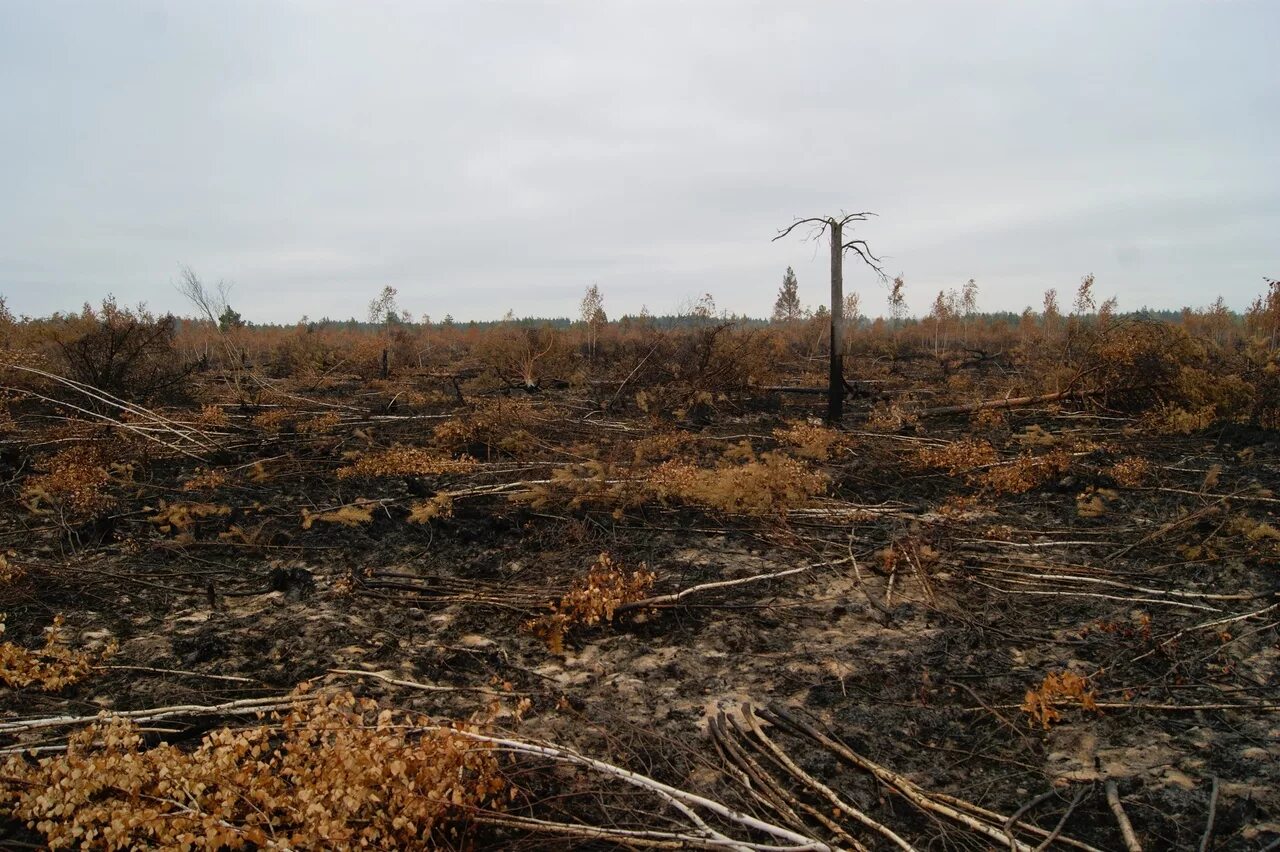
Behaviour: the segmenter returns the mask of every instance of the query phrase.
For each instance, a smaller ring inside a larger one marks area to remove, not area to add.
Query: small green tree
[[[580,304],[581,312],[581,318],[585,325],[587,333],[588,354],[590,358],[595,358],[599,330],[608,320],[603,308],[603,298],[596,283],[587,288]]]
[[[395,287],[385,286],[380,295],[369,303],[368,314],[369,323],[382,325],[384,337],[380,374],[383,379],[389,377],[390,359],[390,352],[393,328],[402,322],[401,313],[396,301],[398,293]]]
[[[242,328],[245,324],[240,313],[234,310],[230,305],[226,305],[224,309],[217,319],[219,330],[222,334],[226,334],[232,330]]]
[[[787,323],[795,321],[802,317],[803,311],[798,295],[798,281],[792,268],[788,265],[773,309],[772,320],[776,322]]]

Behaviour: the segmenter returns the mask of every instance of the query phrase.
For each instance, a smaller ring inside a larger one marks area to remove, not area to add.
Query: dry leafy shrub
[[[164,534],[175,534],[180,541],[190,541],[195,528],[201,520],[227,517],[232,513],[229,506],[206,503],[178,503],[168,504],[161,500],[156,514],[147,518],[148,522],[156,525],[158,531]]]
[[[278,408],[265,411],[255,416],[250,420],[253,426],[269,434],[276,434],[283,430],[287,424],[293,421],[297,417],[297,413],[284,408]]]
[[[302,520],[302,529],[310,530],[315,522],[319,522],[353,528],[372,522],[372,512],[381,505],[377,500],[360,498],[352,503],[327,512],[314,513],[305,508],[301,510]]]
[[[938,447],[924,447],[917,452],[915,461],[920,467],[930,469],[945,469],[951,476],[996,463],[1000,459],[994,447],[985,439],[967,438]]]
[[[1186,434],[1203,429],[1218,418],[1238,419],[1250,417],[1257,390],[1242,374],[1246,367],[1236,356],[1219,348],[1209,338],[1192,336],[1186,328],[1162,322],[1132,319],[1103,326],[1081,326],[1072,347],[1080,354],[1073,362],[1086,387],[1112,409],[1137,413],[1154,411],[1148,426],[1166,433]]]
[[[224,409],[218,405],[206,404],[201,409],[199,413],[195,419],[196,425],[204,427],[218,427],[230,425],[230,420]]]
[[[434,439],[447,450],[455,452],[467,451],[477,454],[487,451],[498,451],[517,457],[537,448],[534,432],[546,422],[554,422],[558,412],[552,409],[546,411],[546,421],[528,400],[497,398],[480,403],[474,410],[460,417],[443,422],[434,429]]]
[[[73,517],[87,517],[110,508],[116,501],[105,491],[110,481],[108,448],[100,442],[69,447],[36,464],[39,474],[28,478],[23,493],[23,501],[28,510],[38,513],[45,511],[42,506],[60,510]]]
[[[1108,475],[1118,485],[1131,488],[1140,486],[1150,476],[1152,465],[1148,460],[1141,457],[1129,457],[1119,461],[1105,469],[1104,473]]]
[[[1280,531],[1265,521],[1259,521],[1244,514],[1237,514],[1226,524],[1226,530],[1233,535],[1243,536],[1245,541],[1251,542],[1251,544],[1262,544],[1262,542],[1272,542],[1272,548],[1276,548],[1274,542],[1280,542]]]
[[[58,315],[40,324],[57,372],[83,383],[126,399],[143,402],[159,397],[180,395],[188,376],[195,371],[196,364],[184,362],[174,344],[177,323],[173,316],[155,316],[143,308],[121,308],[111,296],[97,310],[87,305],[80,315]]]
[[[1084,518],[1094,518],[1101,517],[1109,511],[1111,502],[1118,498],[1118,493],[1112,489],[1091,487],[1077,495],[1076,501],[1077,515]]]
[[[700,467],[680,460],[669,461],[655,467],[647,479],[647,487],[660,499],[678,501],[719,511],[763,516],[784,515],[788,510],[803,507],[826,488],[827,478],[801,462],[779,453],[766,452],[741,464],[726,461],[713,468]]]
[[[655,416],[669,413],[679,418],[734,393],[769,383],[777,376],[779,364],[787,360],[785,340],[772,330],[736,327],[732,321],[715,317],[714,306],[704,303],[695,309],[690,324],[683,327],[650,332],[635,341],[636,347],[619,358],[619,380],[626,379],[628,388],[635,389],[635,401],[640,410]]]
[[[301,434],[324,434],[332,431],[340,425],[342,421],[341,416],[335,412],[326,412],[298,422],[295,429]]]
[[[14,564],[9,561],[9,555],[4,553],[0,553],[0,587],[14,583],[26,577],[26,570],[21,566]]]
[[[919,426],[919,417],[907,409],[898,401],[887,401],[878,403],[872,407],[865,424],[868,428],[876,431],[895,432],[910,428],[914,430]]]
[[[950,495],[937,508],[938,514],[944,517],[953,518],[962,517],[980,508],[982,504],[975,495]]]
[[[483,336],[475,348],[475,355],[493,371],[504,386],[537,389],[546,377],[563,377],[568,373],[570,350],[562,333],[556,329],[504,324]]]
[[[1063,474],[1070,468],[1071,455],[1061,448],[1044,455],[1023,454],[1012,461],[998,464],[984,471],[975,481],[981,486],[997,495],[1025,493],[1043,484],[1053,477]]]
[[[996,430],[1006,428],[1007,424],[1007,416],[1004,410],[993,408],[983,408],[972,415],[970,421],[973,427],[980,430]]]
[[[1036,422],[1025,427],[1023,431],[1013,436],[1014,440],[1027,447],[1050,447],[1057,446],[1060,442],[1060,437],[1049,432],[1041,425]]]
[[[456,460],[419,447],[396,445],[387,449],[363,454],[353,463],[337,470],[338,479],[360,478],[365,479],[394,476],[427,476],[464,473],[474,470],[477,462],[466,455]]]
[[[191,753],[166,743],[145,749],[139,728],[126,719],[106,718],[71,736],[67,752],[35,761],[18,755],[9,756],[0,779],[0,802],[8,812],[45,836],[50,848],[138,849],[423,849],[443,846],[473,809],[498,807],[498,794],[507,788],[494,747],[461,735],[475,726],[459,724],[435,726],[423,715],[380,710],[373,700],[342,693],[297,702],[283,717],[251,728],[212,730]]]
[[[453,499],[448,493],[440,493],[427,500],[414,502],[410,507],[410,513],[407,520],[411,523],[425,524],[435,519],[453,517]]]
[[[1049,730],[1053,723],[1061,721],[1061,708],[1065,705],[1075,705],[1086,711],[1099,712],[1094,692],[1089,687],[1088,679],[1071,672],[1051,672],[1045,676],[1039,688],[1026,691],[1021,709],[1028,714],[1031,724],[1040,724],[1044,730]]]
[[[624,565],[614,562],[608,553],[601,553],[585,577],[576,578],[568,591],[559,602],[551,606],[552,613],[522,623],[522,629],[544,640],[553,653],[560,654],[564,651],[564,637],[569,629],[612,621],[618,607],[644,599],[655,581],[655,575],[642,564],[640,568],[628,573]]]
[[[640,438],[633,445],[634,462],[641,463],[669,460],[680,455],[698,442],[698,436],[686,431],[671,430]]]
[[[791,448],[795,454],[805,458],[821,461],[829,460],[838,449],[845,445],[847,436],[837,430],[822,426],[803,422],[798,422],[774,430],[774,436],[780,443]]]
[[[11,687],[22,688],[33,686],[43,691],[52,692],[85,679],[96,665],[116,651],[114,641],[99,653],[74,650],[65,643],[61,636],[64,620],[62,615],[56,615],[51,627],[45,628],[45,646],[36,652],[8,642],[0,643],[0,680]],[[0,613],[0,635],[5,631],[4,615]]]
[[[1144,414],[1140,422],[1145,430],[1159,434],[1172,435],[1189,435],[1202,431],[1210,426],[1217,418],[1217,414],[1213,406],[1206,406],[1190,411],[1178,405],[1159,404]]]
[[[226,472],[221,470],[200,468],[182,484],[182,490],[186,492],[214,490],[225,485],[228,479]]]

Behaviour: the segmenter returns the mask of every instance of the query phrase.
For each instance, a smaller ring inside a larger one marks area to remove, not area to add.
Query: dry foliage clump
[[[33,686],[43,691],[51,692],[83,680],[101,660],[115,652],[115,645],[111,644],[99,654],[73,650],[65,644],[61,637],[61,629],[64,623],[63,617],[59,614],[45,631],[45,645],[41,650],[33,651],[9,642],[0,643],[0,680],[11,687],[22,688]],[[0,613],[0,635],[4,632],[4,616]]]
[[[699,437],[688,432],[680,431],[664,431],[653,435],[640,438],[633,445],[634,458],[637,464],[655,461],[665,461],[675,457],[697,443]]]
[[[166,534],[173,533],[181,537],[185,536],[189,537],[192,530],[201,520],[231,516],[231,510],[229,506],[206,503],[181,503],[167,504],[161,500],[158,512],[146,520],[156,525],[159,532]]]
[[[1174,435],[1190,435],[1206,429],[1218,418],[1213,406],[1205,406],[1189,410],[1179,405],[1160,404],[1145,413],[1140,422],[1145,429],[1159,434]]]
[[[447,493],[440,493],[429,499],[413,503],[410,507],[410,514],[407,520],[411,523],[429,523],[432,519],[453,517],[453,501],[451,495]]]
[[[337,428],[342,422],[341,416],[335,412],[327,412],[298,422],[296,428],[297,432],[301,434],[325,434]]]
[[[111,479],[108,469],[109,460],[105,448],[99,444],[71,446],[56,453],[36,466],[40,473],[28,479],[23,493],[24,503],[30,511],[40,512],[42,504],[60,509],[75,517],[87,517],[106,509],[114,504],[114,500],[105,490]]]
[[[896,432],[907,428],[914,429],[919,426],[919,416],[905,408],[899,401],[877,403],[869,412],[866,424],[869,429],[887,432]]]
[[[775,438],[784,445],[791,447],[796,454],[802,457],[822,461],[830,459],[839,448],[845,444],[846,436],[839,431],[819,425],[798,422],[783,428],[779,428],[774,431]]]
[[[310,530],[315,522],[329,523],[351,528],[372,522],[372,511],[380,505],[378,501],[365,498],[360,498],[352,503],[327,512],[312,512],[306,508],[302,509],[302,529]]]
[[[214,490],[226,484],[227,478],[225,471],[214,469],[208,469],[200,468],[188,479],[182,484],[182,490],[188,492],[197,491]]]
[[[758,515],[783,515],[790,509],[802,507],[825,489],[827,481],[825,476],[808,468],[805,464],[782,454],[767,452],[742,464],[723,463],[713,468],[704,468],[682,461],[673,460],[655,467],[647,484],[659,498],[676,500],[725,512]]]
[[[339,479],[360,478],[373,478],[393,476],[426,476],[469,472],[476,467],[476,460],[466,456],[456,459],[445,457],[422,448],[402,445],[397,445],[387,449],[364,454],[352,464],[338,469],[337,474]]]
[[[1118,493],[1112,489],[1091,486],[1084,491],[1077,495],[1076,502],[1077,513],[1080,517],[1089,518],[1096,518],[1104,516],[1110,509],[1112,502],[1118,498]]]
[[[10,563],[7,555],[0,552],[0,586],[8,585],[23,579],[26,575],[26,570],[21,566]]]
[[[977,480],[981,486],[999,495],[1024,493],[1038,487],[1053,477],[1062,474],[1070,467],[1071,455],[1064,450],[1059,449],[1044,455],[1024,454],[1010,462],[997,465],[985,471]]]
[[[296,417],[295,413],[287,409],[280,408],[266,411],[253,417],[251,421],[253,425],[265,432],[273,434],[282,430],[285,424]]]
[[[197,426],[212,427],[224,426],[229,425],[230,420],[224,409],[218,405],[206,404],[201,409],[195,420]]]
[[[1149,477],[1152,467],[1151,463],[1146,459],[1139,457],[1128,457],[1106,468],[1105,473],[1111,477],[1117,485],[1130,488],[1139,486]]]
[[[1076,704],[1083,710],[1099,712],[1096,702],[1095,694],[1089,687],[1088,679],[1071,672],[1051,672],[1046,676],[1038,689],[1027,690],[1021,709],[1029,715],[1032,724],[1039,724],[1047,731],[1052,724],[1061,720],[1060,707],[1065,704]]]
[[[1226,529],[1229,533],[1242,536],[1246,541],[1255,544],[1266,542],[1280,542],[1280,530],[1266,522],[1257,520],[1244,515],[1236,515],[1230,519]]]
[[[570,589],[553,608],[550,614],[524,622],[523,629],[544,640],[553,653],[563,653],[565,635],[570,628],[612,621],[618,607],[644,599],[655,581],[655,575],[643,566],[628,573],[623,565],[614,562],[608,553],[601,553],[585,577],[575,579]]]
[[[458,734],[466,726],[435,726],[424,716],[379,709],[376,702],[342,693],[307,702],[299,700],[291,711],[271,724],[239,730],[224,728],[209,733],[195,750],[187,753],[167,743],[145,750],[139,729],[126,719],[106,719],[72,736],[66,753],[34,761],[16,754],[7,759],[0,782],[0,801],[5,809],[45,836],[50,848],[134,849],[143,847],[181,850],[267,848],[324,849],[393,848],[435,848],[472,808],[497,806],[496,796],[506,788],[493,747]]]
[[[945,469],[949,474],[953,475],[996,463],[999,458],[995,449],[987,440],[970,438],[950,443],[941,447],[925,447],[918,452],[916,461],[920,466],[926,468]]]
[[[481,403],[465,416],[443,422],[434,429],[434,439],[443,446],[456,451],[468,450],[477,454],[484,452],[486,448],[519,456],[534,447],[533,431],[546,417],[554,422],[555,410],[544,410],[542,417],[530,401],[519,399],[495,399]]]

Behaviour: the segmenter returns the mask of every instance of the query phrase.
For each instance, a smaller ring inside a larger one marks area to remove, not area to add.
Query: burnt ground
[[[859,753],[920,786],[992,810],[1051,830],[1076,798],[1062,835],[1101,849],[1124,848],[1103,788],[1113,780],[1144,849],[1197,848],[1218,780],[1210,849],[1264,849],[1280,839],[1279,609],[1280,437],[1233,427],[1187,436],[1150,434],[1132,421],[1079,410],[1017,410],[982,431],[963,419],[880,432],[853,425],[832,458],[815,462],[831,479],[825,495],[780,517],[734,514],[672,503],[618,507],[551,493],[529,502],[489,486],[542,480],[588,446],[621,446],[654,428],[640,419],[584,418],[557,409],[537,426],[523,423],[541,449],[493,451],[475,474],[338,482],[332,474],[347,452],[427,435],[439,416],[396,422],[351,417],[324,439],[288,432],[259,435],[245,422],[209,466],[248,472],[207,493],[182,493],[191,463],[161,456],[140,459],[110,512],[83,523],[23,509],[22,483],[43,450],[31,432],[11,437],[1,541],[23,576],[5,589],[8,640],[31,648],[58,612],[68,645],[93,651],[114,640],[120,647],[91,678],[55,692],[0,688],[0,720],[180,705],[208,705],[289,691],[304,679],[347,688],[397,706],[455,719],[481,714],[523,738],[552,741],[772,819],[717,751],[708,727],[718,712],[776,705],[809,719]],[[560,597],[602,552],[656,573],[655,594],[812,565],[789,577],[716,589],[569,632],[560,655],[520,626]],[[993,848],[995,841],[921,810],[811,741],[775,726],[776,740],[805,771],[921,849]],[[605,782],[531,770],[511,810],[543,818],[623,828],[654,825],[661,807]],[[921,449],[980,433],[1008,460],[1042,439],[1070,454],[1070,466],[1021,493],[991,494],[974,479],[981,471],[928,468],[912,461]],[[740,440],[771,447],[778,414],[739,414],[696,425],[671,424],[712,448]],[[1057,701],[1060,718],[1043,724],[1022,708],[1028,692],[1063,671],[1085,677],[1096,711],[1074,697]],[[617,847],[616,843],[482,825],[468,841],[481,848]],[[369,523],[301,528],[299,514],[348,504],[357,497],[380,501]],[[153,520],[160,501],[196,500],[232,509],[166,533]],[[444,489],[455,492],[453,517],[406,524],[406,502]],[[239,723],[215,713],[176,720],[170,738],[192,740],[213,725]],[[1139,483],[1121,486],[1107,471],[1133,457],[1149,465]],[[65,729],[7,739],[26,746],[65,742]],[[453,690],[426,691],[334,670],[361,671]],[[849,825],[870,848],[889,848],[883,838]],[[811,837],[831,842],[833,834],[812,821]],[[1103,500],[1098,515],[1081,509],[1095,493]],[[10,825],[9,842],[39,842]]]

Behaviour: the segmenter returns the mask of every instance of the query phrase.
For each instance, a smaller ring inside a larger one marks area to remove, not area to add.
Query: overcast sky
[[[233,281],[233,304],[250,320],[361,316],[383,285],[398,287],[402,307],[437,318],[574,315],[584,287],[597,282],[609,313],[671,311],[706,291],[726,310],[767,316],[786,266],[794,266],[806,305],[823,299],[826,253],[798,239],[769,241],[792,218],[848,209],[880,214],[858,231],[906,283],[910,309],[924,312],[937,291],[977,279],[982,309],[1022,309],[1054,285],[1066,298],[1086,272],[1124,308],[1205,305],[1219,295],[1241,309],[1280,268],[1280,2],[767,2],[310,2],[0,2],[0,290],[16,312],[45,315],[114,293],[121,301],[186,312],[172,285],[184,263],[208,281]],[[864,313],[884,311],[886,289],[862,269],[848,268],[845,285],[862,293]]]

